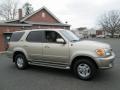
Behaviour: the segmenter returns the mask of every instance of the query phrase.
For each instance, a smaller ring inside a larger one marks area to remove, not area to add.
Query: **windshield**
[[[69,41],[73,42],[71,41],[79,41],[80,39],[80,38],[76,36],[73,32],[66,30],[62,30],[60,31]]]

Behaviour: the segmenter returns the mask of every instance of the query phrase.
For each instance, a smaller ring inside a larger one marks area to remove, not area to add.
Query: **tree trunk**
[[[111,38],[114,38],[114,33],[111,33]]]

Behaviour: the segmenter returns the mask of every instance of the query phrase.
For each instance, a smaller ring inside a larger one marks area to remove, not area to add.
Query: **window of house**
[[[31,31],[26,39],[28,42],[42,42],[42,31]]]
[[[45,14],[46,13],[42,12],[42,17],[45,18]]]

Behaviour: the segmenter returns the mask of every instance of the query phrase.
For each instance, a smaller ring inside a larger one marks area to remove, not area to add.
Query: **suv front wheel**
[[[83,59],[76,61],[73,68],[74,74],[79,78],[83,80],[90,80],[91,79],[95,76],[97,69],[95,65],[92,61],[89,60],[91,59]]]
[[[23,54],[17,54],[15,57],[15,64],[17,68],[23,70],[21,69],[25,69],[28,65],[26,58]]]

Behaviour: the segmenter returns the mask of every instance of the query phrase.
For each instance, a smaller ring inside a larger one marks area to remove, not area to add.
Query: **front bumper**
[[[97,62],[99,68],[102,69],[108,69],[113,67],[113,62],[115,59],[115,54],[113,52],[112,55],[108,57],[102,58],[96,58],[96,62]]]

